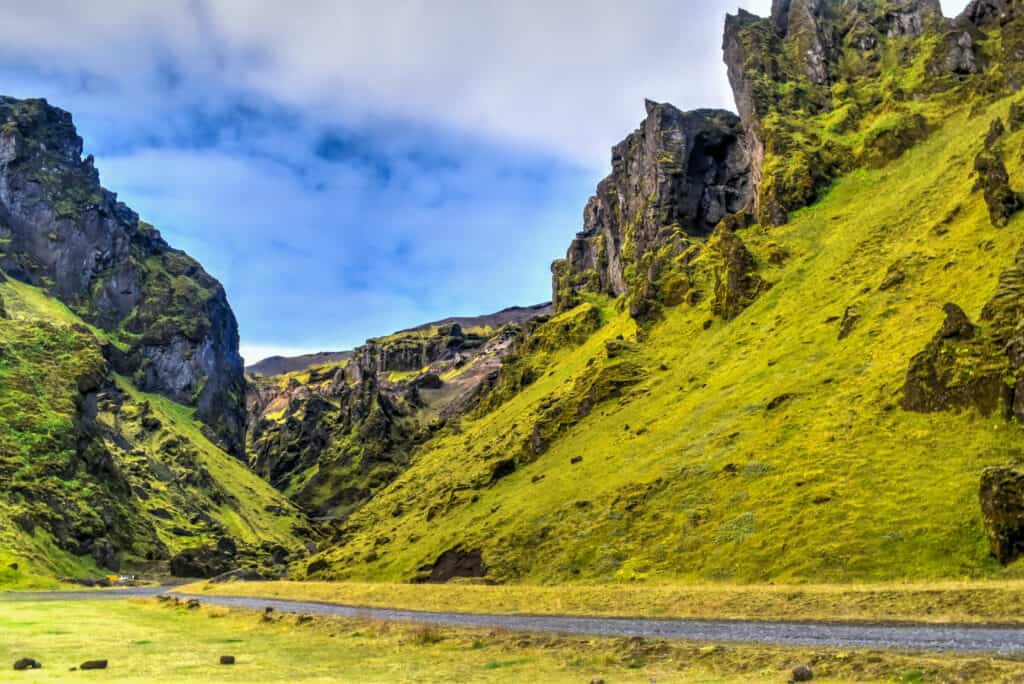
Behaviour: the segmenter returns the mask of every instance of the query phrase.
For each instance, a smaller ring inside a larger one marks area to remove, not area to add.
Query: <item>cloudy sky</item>
[[[765,15],[771,0],[564,0],[374,0],[293,0],[281,4],[255,0],[168,0],[157,3],[122,0],[0,0],[0,93],[21,97],[43,97],[71,111],[107,186],[223,282],[241,326],[243,354],[250,363],[269,354],[349,348],[371,337],[444,316],[477,314],[550,298],[549,263],[562,255],[580,225],[583,204],[608,167],[609,148],[641,122],[645,97],[686,107],[733,107],[720,56],[722,20],[738,6]],[[942,0],[947,16],[957,13],[967,0]]]

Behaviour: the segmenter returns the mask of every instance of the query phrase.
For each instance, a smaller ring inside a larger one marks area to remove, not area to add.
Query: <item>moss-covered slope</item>
[[[308,566],[313,576],[435,580],[461,576],[545,581],[668,578],[715,580],[847,580],[1020,575],[1020,563],[1003,566],[991,554],[977,496],[984,468],[1024,460],[1024,432],[1014,417],[1019,380],[1020,266],[1016,258],[1024,241],[1024,214],[992,215],[979,155],[999,155],[1011,193],[1024,188],[1024,131],[1018,123],[992,138],[993,120],[1019,120],[1020,97],[987,88],[981,76],[924,98],[909,98],[897,107],[921,111],[930,135],[885,160],[844,173],[812,206],[796,211],[782,227],[723,225],[684,263],[702,296],[661,301],[659,317],[635,316],[626,296],[613,300],[577,289],[578,304],[537,329],[506,369],[491,401],[417,450],[407,471],[336,530],[338,544]],[[939,358],[931,390],[985,399],[979,403],[939,401],[930,408],[906,403],[920,363]],[[581,339],[563,331],[596,310],[601,327]],[[995,48],[1014,25],[989,27],[978,44]],[[726,315],[721,306],[744,283],[760,284]],[[996,395],[990,402],[975,379],[995,373]],[[949,303],[962,310],[966,323],[946,324]],[[740,240],[748,255],[732,261],[722,255],[736,254],[731,235]],[[879,118],[867,118],[858,130],[869,130]]]
[[[187,548],[229,544],[234,547],[230,564],[259,565],[269,560],[278,545],[292,554],[304,549],[297,540],[314,536],[294,507],[237,460],[207,440],[191,409],[158,395],[139,392],[128,378],[114,374],[102,355],[103,347],[115,343],[110,334],[84,323],[75,313],[40,289],[0,276],[0,479],[0,587],[44,585],[57,577],[81,577],[121,569],[165,573],[169,558]]]

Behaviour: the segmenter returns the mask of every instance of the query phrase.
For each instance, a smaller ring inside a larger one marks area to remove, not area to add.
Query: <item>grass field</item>
[[[372,583],[279,582],[215,584],[201,583],[184,587],[182,592],[328,602],[359,606],[434,611],[492,613],[677,618],[953,623],[1024,623],[1024,581],[993,582],[943,582],[910,584],[820,585],[608,585],[592,584],[553,586],[519,585],[492,586],[467,584],[423,585]]]
[[[608,682],[783,682],[795,664],[811,665],[819,682],[1021,681],[1024,663],[983,656],[958,657],[882,652],[810,650],[663,642],[639,639],[597,639],[434,628],[335,618],[280,616],[267,620],[253,612],[204,607],[192,610],[151,600],[126,602],[0,602],[0,681],[26,682],[260,682],[587,682],[599,677]],[[88,659],[109,659],[109,669],[102,672],[70,672],[70,668]],[[25,656],[41,661],[42,670],[13,673],[11,663]],[[236,666],[219,666],[221,655],[235,655]]]

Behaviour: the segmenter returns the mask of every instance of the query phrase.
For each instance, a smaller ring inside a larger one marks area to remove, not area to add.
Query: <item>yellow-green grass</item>
[[[415,455],[410,469],[346,523],[344,544],[326,554],[332,579],[408,580],[450,548],[480,549],[492,578],[557,583],[565,580],[787,582],[881,581],[1021,576],[1019,564],[1003,569],[991,558],[980,515],[977,486],[982,469],[1020,458],[1024,437],[1021,426],[971,412],[921,415],[898,408],[908,363],[939,330],[946,302],[960,304],[975,321],[995,290],[999,273],[1010,265],[1024,238],[1024,216],[1018,214],[1005,229],[991,226],[981,193],[973,192],[972,165],[994,115],[1006,116],[1009,99],[972,118],[964,111],[950,112],[946,125],[885,169],[857,171],[840,180],[823,199],[777,230],[755,227],[741,232],[774,287],[732,322],[713,321],[707,303],[670,308],[633,352],[648,374],[646,380],[565,430],[538,459],[488,487],[488,474],[497,459],[520,456],[545,408],[570,397],[575,382],[606,357],[604,341],[634,334],[627,314],[618,313],[583,346],[553,354],[543,376],[495,411],[431,441]],[[1003,140],[1014,185],[1024,182],[1020,154],[1024,132]],[[848,338],[839,341],[840,322],[850,306],[861,317]],[[907,274],[904,283],[887,290],[879,287],[895,263]],[[782,265],[771,265],[765,255],[779,246],[793,256]],[[792,395],[772,410],[773,399]]]
[[[127,602],[0,602],[0,660],[4,681],[67,682],[99,678],[106,682],[247,682],[586,682],[599,677],[609,682],[785,682],[793,666],[806,663],[814,669],[816,682],[900,682],[947,681],[959,678],[987,682],[1016,681],[1024,672],[1024,663],[996,657],[805,649],[522,634],[496,630],[461,630],[348,619],[317,617],[302,622],[297,616],[275,615],[268,621],[256,613],[211,607],[192,610],[153,601]],[[91,659],[107,659],[110,667],[101,673],[73,672],[69,669]],[[18,673],[9,669],[15,660],[24,657],[39,659],[44,669]],[[221,655],[236,656],[236,666],[219,666]]]
[[[180,588],[185,593],[314,601],[366,607],[501,614],[526,614],[750,620],[812,620],[819,621],[1019,624],[1024,622],[1024,581],[995,581],[825,585],[736,585],[578,584],[551,586],[466,584],[424,585],[348,582],[268,582],[217,584],[199,583]]]
[[[300,516],[285,497],[256,475],[240,461],[232,457],[212,443],[203,433],[199,423],[194,417],[195,409],[177,403],[162,396],[140,392],[124,377],[116,376],[118,387],[137,401],[148,401],[155,415],[174,432],[186,438],[197,448],[203,464],[214,478],[234,498],[233,505],[222,504],[215,515],[226,527],[230,535],[240,541],[250,544],[271,540],[293,546],[295,539],[292,527],[301,523]],[[169,536],[165,541],[178,544],[182,543]],[[277,513],[267,512],[269,507],[281,512]]]

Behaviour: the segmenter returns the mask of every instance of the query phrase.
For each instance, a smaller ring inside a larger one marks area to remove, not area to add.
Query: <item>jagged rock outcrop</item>
[[[997,25],[1004,25],[1017,17],[1024,15],[1024,6],[1020,0],[972,0],[963,11],[958,19],[962,22],[968,22],[976,26],[983,27]]]
[[[1016,256],[1014,263],[1000,275],[996,292],[982,311],[981,318],[987,328],[987,332],[998,355],[992,362],[997,364],[1004,359],[1009,367],[1002,375],[1006,390],[1004,409],[1007,415],[1024,423],[1024,246]]]
[[[983,414],[990,415],[996,412],[1007,393],[1003,377],[1005,366],[997,348],[969,319],[965,312],[956,304],[946,304],[944,308],[946,318],[938,333],[922,352],[915,356],[910,364],[903,390],[902,406],[905,410],[926,413],[973,407]]]
[[[724,222],[716,231],[708,247],[709,258],[714,262],[714,296],[711,303],[712,312],[726,320],[734,319],[755,300],[757,296],[771,287],[757,272],[756,260],[739,236]]]
[[[108,355],[114,370],[132,377],[140,389],[162,393],[180,402],[195,405],[211,436],[230,452],[240,456],[244,449],[244,387],[236,321],[220,284],[184,253],[171,249],[156,231],[102,186],[91,156],[82,159],[82,143],[69,114],[40,100],[20,100],[0,96],[0,267],[10,276],[47,289],[87,321],[111,333]]]
[[[992,122],[984,143],[984,148],[974,160],[974,170],[978,177],[975,188],[983,191],[992,224],[998,227],[1005,226],[1011,217],[1024,207],[1024,193],[1017,192],[1012,189],[1008,172],[1004,162],[1002,150],[999,144],[1006,131],[1002,120],[998,118]]]
[[[664,249],[680,255],[690,246],[687,237],[707,237],[725,216],[740,211],[749,203],[749,161],[739,119],[729,112],[706,110],[685,113],[672,106],[647,101],[647,116],[640,128],[612,150],[612,173],[598,185],[597,192],[584,209],[584,226],[568,250],[567,258],[552,265],[555,310],[564,311],[577,304],[582,291],[598,292],[618,297],[639,290],[647,275],[640,266],[646,257]]]
[[[785,224],[789,213],[810,203],[837,172],[847,166],[853,155],[822,135],[820,130],[804,130],[802,119],[839,109],[845,114],[837,130],[853,127],[881,102],[850,97],[851,85],[861,81],[876,81],[881,75],[882,55],[895,51],[894,59],[908,61],[926,33],[943,30],[944,24],[939,0],[889,0],[875,4],[845,0],[773,0],[771,16],[763,19],[743,10],[727,17],[722,50],[745,132],[744,138],[751,163],[752,210],[763,225]],[[974,53],[960,54],[951,58],[957,68],[966,63],[973,66],[977,61]]]
[[[960,307],[948,303],[945,308],[946,319],[940,331],[924,350],[912,360],[907,376],[902,404],[906,410],[928,412],[972,407],[989,416],[1001,408],[1005,417],[1024,421],[1024,247],[1018,253],[1013,264],[1000,275],[996,293],[983,309],[980,317],[981,325],[974,325]]]
[[[992,554],[1004,565],[1011,563],[1024,553],[1024,472],[1010,467],[993,467],[985,470],[982,475],[979,492],[983,521]]]

